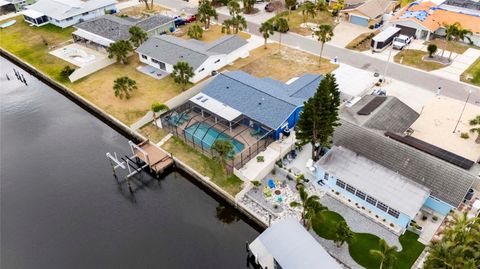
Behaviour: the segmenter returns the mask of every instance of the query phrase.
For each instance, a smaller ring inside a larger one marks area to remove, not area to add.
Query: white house
[[[140,61],[168,73],[173,73],[173,66],[180,62],[186,62],[193,68],[195,75],[190,81],[195,83],[210,75],[212,71],[216,71],[238,59],[248,57],[249,52],[246,46],[247,41],[236,35],[227,35],[222,37],[211,43],[207,43],[193,39],[186,40],[170,35],[152,36],[135,51],[139,54]]]
[[[116,0],[91,0],[87,1],[73,0],[40,0],[30,6],[26,6],[27,10],[24,11],[24,20],[29,23],[36,26],[41,26],[50,23],[59,27],[64,28],[74,25],[78,23],[104,15],[116,9]]]

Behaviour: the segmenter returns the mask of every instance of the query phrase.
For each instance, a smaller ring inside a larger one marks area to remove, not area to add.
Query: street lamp
[[[456,130],[463,114],[469,99],[472,92],[472,91],[470,88],[468,91],[468,95],[466,99],[462,110],[457,122],[453,131],[454,134]]]
[[[387,61],[384,72],[383,78],[383,82],[386,82],[387,71],[388,69],[391,56],[393,48],[393,46],[392,44],[388,55]]]

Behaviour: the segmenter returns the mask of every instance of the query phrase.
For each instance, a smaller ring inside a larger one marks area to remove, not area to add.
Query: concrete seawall
[[[139,133],[104,111],[89,101],[35,68],[31,65],[25,62],[16,56],[0,47],[0,55],[5,58],[14,63],[66,97],[105,123],[112,128],[126,137],[138,143],[147,139]],[[178,169],[187,174],[203,186],[211,193],[235,207],[245,218],[253,222],[254,225],[261,229],[265,229],[268,225],[256,217],[240,204],[237,203],[234,197],[213,183],[209,178],[202,175],[192,168],[180,160],[173,156],[177,169]]]

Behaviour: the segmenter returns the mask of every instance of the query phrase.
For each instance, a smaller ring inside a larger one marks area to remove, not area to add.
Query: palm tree
[[[111,58],[115,57],[117,62],[123,63],[124,64],[128,64],[128,56],[129,52],[133,50],[132,46],[130,42],[125,40],[119,40],[113,43],[112,43],[107,47],[108,57]]]
[[[327,207],[323,206],[319,201],[319,197],[316,195],[311,195],[310,197],[303,187],[299,187],[299,192],[301,203],[295,201],[290,203],[290,206],[294,207],[301,206],[302,208],[302,216],[301,214],[303,224],[307,229],[311,229],[312,220],[318,213],[322,211],[327,210]]]
[[[351,240],[353,237],[353,233],[345,221],[340,221],[337,225],[335,233],[335,237],[334,241],[338,247],[342,246],[345,242]]]
[[[372,256],[376,256],[380,260],[380,264],[379,269],[389,269],[393,268],[397,260],[397,256],[396,256],[398,248],[397,246],[390,247],[383,238],[379,240],[379,245],[380,249],[372,249],[369,251]]]
[[[221,32],[223,33],[230,34],[232,33],[232,28],[234,28],[234,23],[233,19],[227,19],[223,21],[222,24]]]
[[[475,118],[469,121],[469,125],[474,127],[469,130],[472,133],[476,133],[477,135],[477,137],[475,141],[476,143],[480,143],[480,115],[477,115]]]
[[[327,7],[324,0],[320,0],[316,2],[315,9],[317,13],[317,16],[319,19],[320,20],[322,16],[319,14],[323,11],[326,11],[327,9]]]
[[[186,88],[186,86],[194,75],[193,68],[189,66],[190,65],[186,62],[178,62],[177,64],[173,66],[173,71],[170,75],[174,78],[174,82],[181,85],[183,92]]]
[[[156,127],[158,128],[156,114],[162,111],[168,110],[170,108],[166,105],[158,102],[155,102],[151,105],[151,109],[153,113],[153,121]]]
[[[213,7],[210,0],[202,0],[199,2],[197,14],[199,21],[205,24],[205,29],[209,29],[210,24],[211,20],[212,17],[216,19],[218,19],[218,15],[216,11]]]
[[[461,24],[459,22],[458,25],[457,24],[455,34],[453,38],[453,39],[458,42],[466,39],[471,43],[472,41],[470,37],[473,33],[470,30],[463,28]],[[449,59],[450,60],[452,53],[450,50]]]
[[[288,15],[287,17],[288,21],[291,13],[291,10],[296,6],[297,2],[297,0],[285,0],[285,5],[288,10]]]
[[[289,29],[288,21],[284,18],[282,17],[276,18],[274,26],[279,33],[279,53],[281,50],[281,41],[282,33],[284,33],[288,31]]]
[[[317,39],[320,43],[321,41],[320,55],[319,60],[319,64],[321,64],[321,61],[323,52],[324,44],[332,39],[333,35],[334,35],[332,26],[331,25],[323,24],[324,25],[320,25],[317,31],[315,31],[315,35],[317,36]]]
[[[305,24],[307,17],[311,16],[313,20],[317,14],[316,13],[316,5],[311,2],[305,2],[305,5],[304,3],[302,13],[303,17],[303,20]]]
[[[255,5],[255,0],[242,0],[244,9],[244,12],[247,14],[251,13],[253,11],[254,3]]]
[[[188,30],[187,34],[190,38],[197,39],[197,40],[202,38],[203,34],[203,30],[201,26],[197,24],[193,24],[192,26],[188,28]]]
[[[239,14],[241,10],[240,5],[237,1],[229,1],[227,5],[229,12],[229,14],[233,17],[238,14]]]
[[[259,31],[261,32],[264,39],[264,48],[267,49],[267,40],[270,36],[274,34],[274,28],[273,24],[269,21],[264,21],[260,26]]]
[[[445,33],[445,43],[444,47],[442,51],[441,57],[445,56],[444,55],[445,50],[446,50],[448,45],[452,39],[453,39],[456,34],[458,30],[459,23],[454,23],[449,25],[445,24],[444,23]]]
[[[148,36],[148,34],[141,28],[137,26],[133,26],[129,28],[130,38],[130,42],[135,46],[133,47],[138,48],[141,44],[147,40]]]
[[[234,147],[231,141],[229,140],[221,139],[217,139],[213,144],[210,149],[217,154],[223,167],[224,167],[226,173],[227,173],[227,169],[226,165],[227,159],[234,151],[233,152]]]
[[[126,76],[122,76],[124,77],[120,77],[115,80],[114,79],[114,84],[113,88],[115,96],[120,98],[121,99],[125,98],[128,99],[130,98],[130,94],[133,90],[137,89],[136,81],[131,79]]]
[[[237,34],[238,32],[243,30],[246,29],[247,25],[247,21],[246,20],[242,15],[238,14],[232,18],[233,26],[234,33]]]

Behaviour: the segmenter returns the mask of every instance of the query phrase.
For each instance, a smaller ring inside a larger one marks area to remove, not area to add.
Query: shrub
[[[386,222],[386,219],[385,218],[381,221]]]
[[[275,176],[276,172],[275,167],[271,172],[273,176],[274,174]]]
[[[334,193],[337,195],[341,194],[337,191],[337,192]]]
[[[374,30],[372,29],[374,29],[374,25],[370,25],[369,28],[370,29]]]
[[[69,67],[68,65],[64,67],[60,73],[61,78],[67,80],[70,75],[75,71],[75,69],[70,67],[70,65]]]
[[[438,219],[438,217],[434,215],[432,218],[433,221],[437,221]]]
[[[468,139],[469,138],[469,134],[466,132],[462,133],[461,132],[460,137],[463,139]]]
[[[392,227],[393,229],[394,225],[393,223],[392,223],[390,223],[390,227]]]
[[[364,210],[365,210],[365,207],[364,206],[360,207]]]
[[[260,181],[256,180],[252,181],[251,182],[254,187],[260,187],[261,185]]]
[[[429,53],[429,57],[432,58],[433,58],[433,54],[437,51],[437,45],[435,44],[429,44],[427,47],[427,49]]]
[[[379,218],[379,216],[377,215],[374,216],[377,218]]]
[[[257,156],[257,162],[264,162],[264,156]]]

